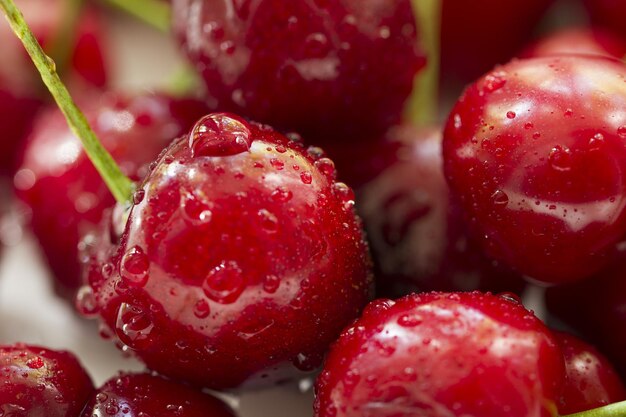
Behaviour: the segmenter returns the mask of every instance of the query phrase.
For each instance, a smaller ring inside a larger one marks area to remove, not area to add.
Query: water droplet
[[[328,158],[321,158],[314,162],[316,167],[326,178],[333,181],[336,177],[336,170],[334,162]]]
[[[145,190],[141,189],[139,189],[135,191],[133,195],[133,203],[136,205],[140,204],[142,202],[145,197]]]
[[[122,258],[120,269],[120,274],[122,278],[132,285],[141,286],[146,285],[148,278],[148,273],[150,265],[150,261],[140,246],[134,246],[126,252]]]
[[[210,222],[212,218],[212,204],[209,203],[198,197],[193,192],[184,192],[182,199],[182,207],[183,217],[189,222],[196,225],[205,224]]]
[[[268,275],[264,278],[263,283],[263,290],[268,293],[272,294],[276,292],[280,286],[281,280],[280,282],[280,278],[275,275]]]
[[[486,92],[491,93],[496,91],[500,89],[505,85],[507,81],[505,72],[500,71],[498,72],[494,72],[486,76],[484,80],[484,85],[483,90]]]
[[[244,274],[235,261],[224,262],[210,271],[203,283],[202,287],[205,294],[214,301],[224,304],[229,304],[235,301],[243,291],[245,286]]]
[[[509,201],[508,195],[503,191],[501,190],[497,190],[492,194],[491,198],[492,202],[496,207],[500,208],[504,208],[508,205]]]
[[[287,149],[286,148],[285,146],[281,145],[277,145],[275,148],[276,152],[281,153],[285,153]]]
[[[97,394],[95,398],[97,403],[102,403],[106,401],[107,401],[108,397],[107,393],[101,392]]]
[[[401,315],[398,320],[398,324],[401,326],[406,327],[414,327],[420,325],[423,321],[422,317],[414,315],[407,314]]]
[[[85,316],[92,316],[96,315],[99,309],[97,303],[93,290],[89,285],[83,285],[79,290],[76,297],[76,306],[80,313]]]
[[[589,141],[589,145],[592,151],[593,150],[597,150],[601,148],[604,144],[605,142],[605,138],[603,134],[601,133],[596,133]]]
[[[26,363],[27,366],[32,369],[38,369],[42,368],[45,364],[42,358],[37,356],[36,357],[30,358]]]
[[[566,109],[565,113],[564,111],[564,116],[567,117],[571,117],[573,114],[574,113],[572,109]]]
[[[278,220],[274,214],[265,209],[258,210],[258,215],[261,223],[261,227],[268,233],[275,233],[278,228]]]
[[[562,146],[558,145],[553,147],[549,155],[549,161],[552,168],[558,171],[567,171],[571,169],[572,159],[571,152],[569,148]]]
[[[514,304],[521,305],[522,301],[520,297],[516,294],[511,292],[505,292],[497,295],[499,297],[505,300]]]
[[[516,117],[516,113],[512,111],[508,111],[506,115],[508,119],[515,119]]]
[[[527,131],[528,130],[532,129],[534,127],[533,123],[529,122],[524,125],[524,127]]]
[[[151,333],[154,329],[154,325],[148,314],[147,314],[139,307],[127,303],[123,303],[119,306],[115,327],[115,331],[120,341],[125,345],[132,349],[140,349],[148,346],[151,342]]]
[[[190,134],[189,139],[189,147],[191,148],[193,156],[229,156],[239,154],[249,150],[251,143],[251,132],[248,123],[240,117],[234,115],[222,113],[216,113],[204,117],[195,125]]]
[[[626,126],[620,126],[617,131],[618,135],[622,138],[626,138]]]
[[[210,312],[210,306],[209,304],[206,300],[202,299],[196,302],[194,306],[193,311],[194,315],[198,318],[203,319],[209,316]]]
[[[311,173],[307,171],[303,171],[300,176],[301,180],[304,184],[311,184],[313,180],[312,175]]]
[[[286,202],[292,199],[293,195],[291,191],[286,188],[280,185],[277,189],[272,192],[271,196],[274,201],[279,202]]]
[[[270,160],[270,164],[277,170],[283,170],[285,165],[283,161],[277,158],[271,158]]]

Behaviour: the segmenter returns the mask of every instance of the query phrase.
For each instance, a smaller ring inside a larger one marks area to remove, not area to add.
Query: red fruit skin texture
[[[395,301],[377,300],[369,305],[361,318],[345,331],[333,346],[316,385],[315,417],[526,417],[555,416],[557,403],[564,378],[564,365],[561,351],[548,329],[537,318],[514,299],[474,292],[470,293],[435,293],[413,294]]]
[[[17,344],[9,346],[5,345],[0,347],[0,413],[5,416],[24,417],[77,417],[94,389],[91,379],[73,354],[63,351],[56,351],[30,345]]]
[[[592,346],[573,336],[565,333],[555,332],[555,336],[559,342],[564,355],[566,370],[566,381],[559,407],[559,415],[568,415],[601,407],[613,403],[622,401],[626,399],[626,388],[610,362]]]
[[[464,291],[475,290],[510,291],[520,294],[524,286],[521,277],[484,256],[480,247],[469,235],[466,223],[456,202],[451,201],[448,187],[444,176],[441,145],[442,133],[440,128],[417,128],[407,124],[391,130],[381,142],[372,147],[371,154],[394,154],[394,160],[385,167],[376,171],[374,178],[357,191],[357,210],[363,219],[375,263],[378,292],[394,296],[405,295],[411,291]]]
[[[591,19],[596,25],[604,27],[619,35],[624,39],[626,39],[626,28],[624,24],[624,19],[626,19],[626,1],[622,0],[585,0],[584,2]]]
[[[82,311],[97,313],[117,340],[158,373],[211,388],[225,389],[276,382],[318,367],[328,346],[370,300],[372,283],[368,251],[359,221],[353,212],[354,194],[345,184],[336,182],[333,164],[315,148],[306,149],[300,142],[290,140],[266,126],[248,122],[231,114],[215,113],[200,120],[189,135],[178,139],[163,154],[140,188],[143,195],[132,210],[119,245],[104,242],[95,253],[89,269],[92,296],[83,298]]]
[[[102,218],[103,210],[113,206],[115,202],[111,194],[85,153],[78,138],[73,135],[60,111],[54,107],[45,111],[36,119],[33,130],[27,139],[21,158],[21,165],[13,179],[18,197],[28,206],[31,212],[31,225],[55,278],[55,282],[60,292],[73,297],[75,292],[83,283],[79,257],[79,243],[82,237],[94,231]],[[112,94],[90,96],[81,107],[95,132],[125,173],[136,180],[142,179],[148,170],[147,165],[175,138],[188,132],[198,118],[207,112],[207,108],[201,101],[193,99],[176,99],[163,95],[147,95],[129,96]]]
[[[210,95],[217,101],[220,109],[233,112],[284,130],[299,132],[308,140],[318,144],[332,143],[337,141],[356,142],[364,136],[375,137],[400,120],[404,102],[411,92],[414,78],[426,63],[425,54],[419,45],[414,15],[409,0],[316,0],[309,1],[257,0],[242,2],[230,0],[177,0],[173,2],[174,29],[184,49],[204,79]]]
[[[626,184],[624,172],[626,161],[626,67],[614,59],[586,56],[564,56],[514,61],[491,72],[469,87],[452,111],[445,130],[443,146],[446,175],[454,197],[459,199],[472,224],[475,234],[488,254],[541,283],[560,284],[591,276],[618,254],[618,248],[626,230]]]
[[[113,417],[127,417],[144,416],[157,417],[166,416],[189,417],[234,417],[234,414],[226,404],[212,396],[190,387],[170,381],[160,376],[149,374],[121,374],[106,382],[92,394],[91,398],[85,407],[81,415],[83,417],[104,416]]]
[[[607,56],[622,59],[626,54],[626,40],[623,40],[612,33],[601,28],[572,27],[560,30],[538,40],[526,48],[518,57],[523,58],[549,57],[549,56],[570,54],[571,55],[594,55]]]

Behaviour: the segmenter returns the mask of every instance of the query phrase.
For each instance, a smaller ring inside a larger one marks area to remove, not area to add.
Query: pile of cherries
[[[180,416],[227,417],[237,413],[207,391],[238,392],[315,376],[315,417],[557,417],[582,412],[626,400],[626,331],[626,232],[626,5],[626,0],[568,1],[566,11],[578,7],[593,26],[568,28],[531,40],[553,0],[248,0],[171,0],[172,33],[206,85],[187,94],[114,92],[108,89],[101,6],[87,1],[78,12],[71,0],[17,0],[35,34],[52,58],[94,132],[128,178],[136,184],[133,193],[117,203],[58,108],[50,103],[35,70],[8,25],[0,25],[0,172],[10,181],[50,269],[57,292],[86,317],[99,320],[100,335],[146,364],[145,373],[120,373],[97,390],[74,354],[21,344],[0,346],[0,417]],[[417,125],[405,111],[408,100],[422,94],[415,77],[438,82],[427,70],[437,65],[424,19],[426,4],[440,6],[440,95],[455,103],[442,126],[435,120]],[[526,287],[548,286],[546,300],[551,320],[582,338],[550,329],[521,303]],[[588,416],[614,416],[626,407],[617,403]]]

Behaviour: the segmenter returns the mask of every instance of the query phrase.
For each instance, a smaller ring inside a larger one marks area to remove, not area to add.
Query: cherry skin
[[[375,170],[374,178],[358,190],[357,208],[364,221],[377,271],[376,275],[378,288],[391,296],[404,295],[410,290],[419,291],[463,291],[480,289],[521,292],[523,285],[520,277],[485,257],[480,246],[470,238],[461,210],[450,199],[449,190],[444,177],[441,150],[442,134],[440,128],[421,129],[405,125],[389,131],[384,141],[373,146],[364,145],[360,147],[372,148],[371,153],[380,155],[393,154],[395,159],[384,168]],[[359,165],[375,166],[359,161]]]
[[[100,234],[105,241],[98,246],[89,268],[90,297],[83,297],[82,311],[98,315],[116,339],[158,373],[214,389],[226,389],[262,381],[268,383],[317,368],[328,346],[368,302],[372,281],[369,258],[360,223],[353,211],[353,192],[344,184],[335,181],[333,163],[316,148],[306,149],[301,143],[282,136],[263,124],[250,123],[232,114],[218,113],[201,118],[190,134],[176,141],[160,156],[155,167],[142,184],[119,244],[110,241],[109,233]]]
[[[626,40],[621,39],[610,32],[599,28],[588,28],[579,27],[564,29],[553,33],[537,41],[525,49],[518,57],[523,58],[545,57],[549,56],[568,54],[579,54],[608,56],[622,59],[626,54]]]
[[[541,282],[551,284],[562,283],[590,276],[610,261],[626,232],[626,72],[626,66],[613,59],[588,56],[563,56],[514,61],[491,72],[469,87],[453,109],[446,127],[443,146],[446,175],[454,197],[459,198],[477,236],[490,256]]]
[[[379,300],[370,304],[360,319],[344,332],[332,348],[316,386],[315,417],[397,417],[402,416],[543,417],[554,416],[565,373],[562,354],[550,331],[537,318],[514,299],[475,292],[471,293],[437,293],[413,294],[395,301]]]
[[[610,30],[619,35],[624,39],[626,39],[626,28],[624,25],[624,20],[626,17],[626,1],[622,0],[585,0],[584,2],[592,21],[596,24]]]
[[[176,383],[155,375],[147,374],[122,374],[111,379],[93,393],[82,413],[82,417],[104,416],[111,417],[124,417],[145,416],[156,417],[173,415],[179,417],[234,417],[233,413],[227,405],[213,396],[184,385]]]
[[[0,346],[0,413],[7,416],[26,417],[77,417],[94,389],[91,380],[74,355],[68,352],[51,350],[37,346],[18,344],[10,346]]]
[[[18,195],[28,206],[32,212],[31,225],[55,278],[55,282],[60,292],[72,297],[82,283],[81,269],[79,261],[79,244],[81,237],[93,231],[102,218],[103,210],[114,205],[114,200],[101,178],[87,157],[77,137],[72,134],[59,109],[51,109],[42,113],[36,120],[23,152],[21,165],[14,178],[14,184]],[[126,96],[110,94],[92,98],[82,106],[87,118],[106,148],[110,151],[125,173],[135,179],[141,179],[148,170],[147,165],[176,137],[189,131],[196,119],[207,112],[206,106],[199,101],[190,99],[175,99],[161,95]]]
[[[174,16],[174,29],[184,49],[203,76],[210,96],[220,103],[218,107],[282,129],[291,130],[316,139],[316,143],[331,143],[338,140],[356,142],[364,136],[375,137],[400,119],[404,102],[411,92],[415,76],[425,66],[426,58],[417,41],[417,32],[410,0],[332,0],[310,1],[260,0],[237,2],[230,0],[177,0],[173,2]]]
[[[559,415],[567,415],[589,410],[624,400],[626,399],[626,388],[608,360],[593,347],[571,335],[564,333],[556,332],[555,336],[559,342],[564,355],[566,370],[566,381],[559,407]]]

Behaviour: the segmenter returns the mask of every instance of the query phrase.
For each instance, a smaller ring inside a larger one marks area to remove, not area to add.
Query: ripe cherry
[[[32,212],[32,227],[55,277],[58,290],[71,296],[82,284],[79,260],[79,242],[82,236],[92,231],[101,220],[103,210],[114,205],[114,199],[87,157],[77,137],[73,135],[60,111],[55,108],[41,114],[36,121],[23,153],[21,166],[13,179],[18,195],[28,206]],[[106,148],[110,151],[125,173],[135,179],[141,179],[147,171],[147,165],[176,137],[189,131],[196,119],[207,112],[207,107],[198,100],[176,99],[160,95],[148,95],[129,97],[109,94],[97,98],[92,96],[83,107],[86,116]]]
[[[624,39],[626,39],[626,28],[624,25],[624,19],[626,19],[626,2],[621,0],[586,0],[584,1],[592,21],[598,25],[606,28],[621,36]]]
[[[537,41],[522,52],[519,56],[523,58],[543,57],[556,55],[571,54],[600,55],[613,57],[621,59],[626,55],[626,40],[621,39],[610,32],[599,28],[579,28],[569,28],[555,32]]]
[[[0,415],[22,417],[77,417],[94,389],[91,380],[74,355],[68,352],[51,350],[36,346],[19,344],[10,346],[0,346]]]
[[[168,376],[216,389],[235,388],[250,380],[274,381],[294,374],[296,369],[311,371],[319,365],[323,354],[345,325],[355,318],[369,299],[371,283],[370,262],[359,221],[353,212],[353,193],[345,184],[336,182],[333,163],[317,148],[306,149],[300,142],[288,139],[264,125],[250,123],[234,115],[219,113],[203,117],[188,136],[182,137],[167,148],[141,186],[121,239],[112,243],[106,232],[90,266],[89,289],[84,290],[81,305],[83,313],[97,313],[117,340],[153,369]]]
[[[469,87],[452,111],[444,135],[445,172],[454,196],[459,198],[482,245],[490,256],[541,282],[555,284],[587,277],[601,269],[615,255],[626,231],[626,67],[614,59],[586,56],[563,56],[516,61],[496,69]]]
[[[589,410],[624,400],[626,399],[626,389],[613,367],[606,358],[591,346],[573,336],[564,333],[556,332],[555,336],[560,344],[565,359],[566,373],[566,382],[558,409],[560,415],[567,415]]]
[[[315,417],[406,416],[554,417],[565,371],[562,354],[550,331],[537,318],[514,299],[475,292],[471,293],[431,293],[408,296],[397,301],[379,300],[370,304],[360,319],[344,332],[332,348],[316,386]]]
[[[383,133],[391,125],[399,121],[404,102],[411,92],[415,75],[425,66],[425,55],[417,43],[418,36],[410,0],[343,0],[305,1],[259,0],[236,2],[229,0],[175,0],[174,5],[174,28],[184,48],[203,76],[210,95],[223,110],[232,111],[282,129],[293,130],[326,144],[337,139],[354,142]]]
[[[381,155],[394,154],[394,160],[381,169],[375,170],[374,178],[358,190],[357,208],[364,221],[375,262],[378,288],[393,295],[404,295],[410,290],[464,291],[482,289],[520,292],[524,286],[518,276],[485,257],[480,247],[469,235],[461,210],[450,199],[449,190],[444,177],[441,150],[442,133],[439,129],[420,129],[406,125],[392,130],[382,143],[361,146],[372,149],[371,154]],[[358,165],[373,165],[359,160]]]
[[[153,417],[167,416],[186,417],[234,417],[233,413],[227,405],[213,396],[184,385],[176,383],[155,375],[147,374],[122,374],[111,379],[93,393],[90,400],[85,407],[81,415],[83,417],[103,416],[114,417],[148,416]]]

